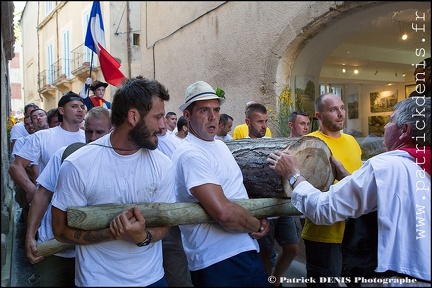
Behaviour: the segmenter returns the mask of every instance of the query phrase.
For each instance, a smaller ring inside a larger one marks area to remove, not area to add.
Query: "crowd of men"
[[[27,224],[26,257],[33,265],[41,287],[76,286],[96,286],[205,287],[209,286],[258,287],[282,286],[285,273],[299,252],[300,237],[305,242],[307,286],[338,286],[340,281],[327,281],[333,279],[363,277],[355,283],[348,281],[347,286],[368,285],[368,279],[388,279],[374,282],[375,286],[385,286],[406,279],[402,286],[430,286],[430,168],[430,97],[413,96],[399,102],[385,127],[384,143],[388,151],[361,163],[361,150],[354,137],[342,132],[345,121],[345,106],[341,98],[329,92],[315,99],[315,116],[320,123],[318,131],[310,131],[310,116],[301,111],[293,111],[287,123],[293,137],[312,136],[323,140],[332,152],[331,161],[337,180],[325,193],[314,188],[301,173],[295,156],[288,151],[275,151],[268,156],[268,165],[288,181],[293,189],[292,203],[305,216],[288,216],[256,218],[235,200],[249,199],[240,168],[225,142],[243,138],[271,138],[266,107],[257,101],[249,101],[245,108],[245,123],[234,128],[233,136],[229,136],[234,118],[221,112],[226,98],[220,98],[210,84],[200,80],[191,84],[185,91],[180,117],[174,112],[165,113],[165,102],[170,100],[168,89],[160,82],[139,76],[127,80],[114,93],[112,103],[103,99],[107,83],[88,80],[79,95],[71,91],[61,97],[55,110],[46,112],[33,104],[26,105],[24,121],[20,137],[14,130],[9,172],[16,186],[16,198],[23,212],[23,222]],[[156,227],[148,224],[136,203],[199,203],[212,218],[212,222]],[[128,208],[114,217],[107,227],[87,230],[68,226],[68,207],[101,205],[105,204],[129,204]],[[45,257],[39,254],[38,245],[52,239],[71,244],[73,248]],[[280,244],[282,250],[275,252],[275,240]]]

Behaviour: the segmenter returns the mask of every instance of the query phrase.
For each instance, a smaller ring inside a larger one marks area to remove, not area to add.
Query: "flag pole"
[[[92,66],[94,54],[94,53],[92,50],[90,65],[89,77],[92,78],[92,73],[91,75],[92,71]],[[87,91],[87,97],[89,97],[89,92],[90,88],[88,88]]]

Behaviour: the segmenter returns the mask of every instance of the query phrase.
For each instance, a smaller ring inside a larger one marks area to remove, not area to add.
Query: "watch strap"
[[[152,235],[149,230],[146,229],[146,239],[141,242],[136,244],[139,248],[140,247],[146,246],[150,244],[152,240]]]
[[[300,176],[303,176],[299,173],[296,173],[296,174],[292,176],[289,180],[290,185],[293,190],[295,188],[293,187]]]

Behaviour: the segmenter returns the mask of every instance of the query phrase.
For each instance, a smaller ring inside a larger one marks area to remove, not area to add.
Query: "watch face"
[[[146,245],[150,244],[150,242],[148,238],[142,242],[137,244],[138,247],[148,246]]]
[[[296,174],[290,178],[289,181],[291,187],[293,188],[293,186],[300,175],[301,174]]]
[[[150,244],[152,240],[152,236],[150,232],[147,229],[146,232],[147,237],[143,242],[136,244],[139,248],[140,247],[146,246]]]
[[[296,178],[293,176],[289,179],[289,182],[291,186],[295,183]]]

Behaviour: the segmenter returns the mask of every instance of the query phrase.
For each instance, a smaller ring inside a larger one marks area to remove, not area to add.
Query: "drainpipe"
[[[126,32],[127,38],[127,47],[128,47],[127,51],[127,55],[128,73],[128,78],[132,77],[131,76],[131,52],[132,54],[131,47],[131,31],[132,31],[130,23],[130,11],[129,2],[131,1],[126,1],[126,8],[127,6],[126,16],[127,30],[126,28],[127,34]]]

